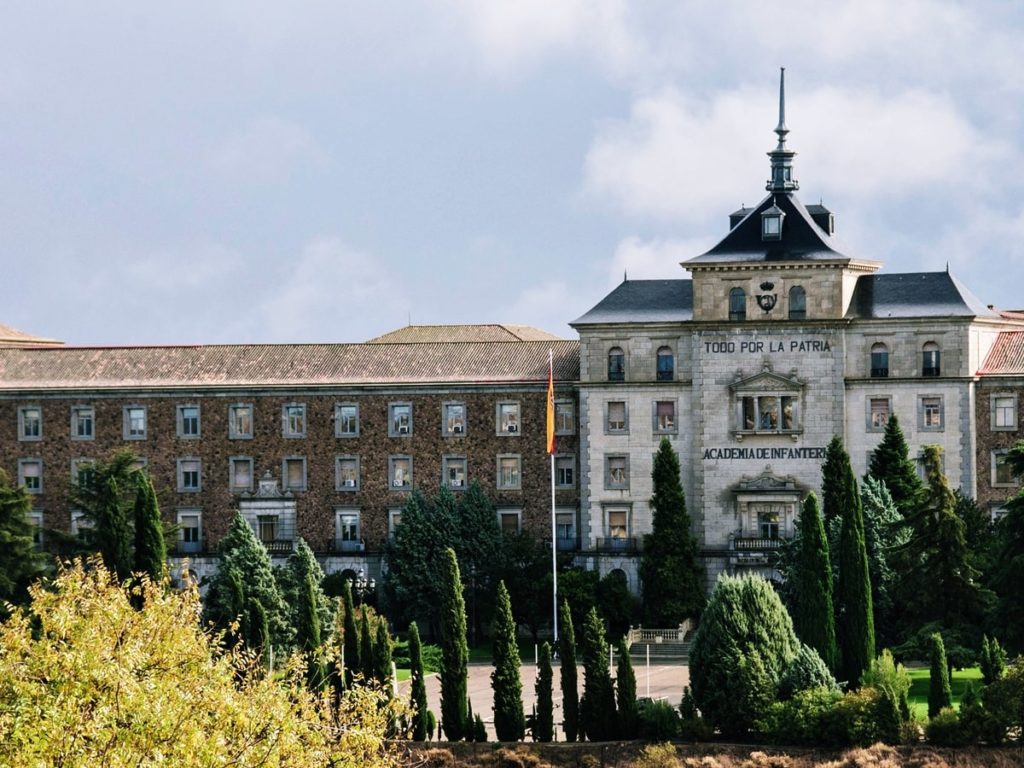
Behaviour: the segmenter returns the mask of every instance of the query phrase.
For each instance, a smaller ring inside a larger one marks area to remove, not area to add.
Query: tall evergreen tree
[[[296,644],[299,650],[306,654],[307,684],[311,690],[317,691],[323,688],[326,678],[322,656],[321,628],[317,602],[317,588],[312,574],[306,574],[306,587],[300,595],[298,617],[296,629]]]
[[[290,610],[289,622],[296,630],[301,620],[302,601],[308,578],[313,579],[315,603],[321,629],[332,627],[334,605],[324,592],[322,586],[324,573],[312,550],[301,536],[297,541],[294,551],[289,555],[284,565],[273,569],[283,600]]]
[[[0,617],[4,612],[2,602],[21,604],[28,601],[28,587],[37,578],[43,574],[45,558],[33,543],[33,528],[29,518],[32,506],[31,498],[24,487],[14,486],[5,472],[0,469]]]
[[[615,698],[614,689],[608,667],[609,663],[609,651],[605,636],[604,626],[594,607],[588,613],[582,629],[581,647],[584,670],[584,692],[580,704],[580,715],[581,729],[590,741],[605,741],[615,738],[617,732]]]
[[[917,507],[923,488],[914,463],[909,456],[909,450],[896,415],[892,414],[887,421],[882,441],[873,453],[868,468],[868,475],[882,481],[888,489],[897,508],[905,516],[912,514]]]
[[[935,633],[930,636],[930,668],[928,706],[928,718],[933,718],[943,709],[952,706],[952,696],[949,675],[949,669],[943,640],[941,634]]]
[[[412,739],[416,741],[425,741],[430,735],[430,721],[424,671],[421,640],[416,622],[412,622],[409,627],[408,640],[411,674],[411,703],[414,710],[412,724]]]
[[[166,573],[167,565],[167,552],[164,539],[162,521],[156,494],[148,474],[140,473],[134,507],[134,572],[147,574],[154,581],[160,581]]]
[[[458,741],[467,736],[470,725],[467,720],[468,652],[466,637],[466,618],[461,579],[455,551],[449,547],[445,552],[441,599],[441,630],[442,668],[440,674],[442,727],[447,738],[451,741]]]
[[[1024,490],[1020,490],[1005,506],[1006,513],[996,526],[996,553],[992,583],[997,596],[997,600],[992,619],[995,626],[999,627],[1001,636],[1008,650],[1013,653],[1024,653],[1024,590],[1020,589],[1024,581]],[[1008,460],[1015,475],[1024,475],[1024,442],[1020,442],[1008,453]]]
[[[559,610],[560,635],[559,640],[560,672],[560,682],[563,700],[563,731],[567,742],[576,742],[579,735],[579,704],[576,644],[572,617],[568,601],[563,600]]]
[[[253,596],[249,596],[243,615],[244,637],[245,645],[254,651],[263,659],[263,663],[269,667],[272,662],[273,652],[267,615],[260,600]]]
[[[678,456],[667,438],[662,438],[652,469],[653,495],[650,501],[652,512],[652,532],[645,536],[639,571],[642,583],[645,619],[649,625],[668,627],[676,626],[686,618],[698,616],[704,604],[703,571],[698,556],[697,542],[691,531],[691,520],[687,512]]]
[[[387,621],[383,616],[378,616],[374,645],[374,678],[383,686],[390,686],[392,675],[392,639],[388,630]]]
[[[639,721],[636,693],[636,679],[632,665],[629,650],[623,637],[618,643],[618,658],[616,670],[616,701],[618,713],[618,737],[626,739],[633,739],[637,737]]]
[[[841,520],[838,593],[839,633],[841,661],[844,677],[852,688],[858,687],[861,676],[875,657],[875,641],[872,596],[866,549],[863,517],[859,491],[845,448],[840,444],[837,454],[839,474],[842,480],[836,500],[836,510]]]
[[[822,519],[819,513],[817,498],[813,492],[808,495],[802,507],[800,516],[801,548],[797,573],[799,601],[793,616],[794,628],[799,638],[817,651],[832,673],[837,669],[837,652],[835,632],[835,617],[832,597],[833,589],[833,579],[829,547]]]
[[[376,649],[374,645],[374,637],[371,629],[370,608],[364,603],[361,607],[360,630],[360,672],[364,682],[368,683],[375,679],[376,668],[375,659]]]
[[[865,534],[865,541],[871,582],[877,647],[890,647],[896,645],[899,639],[898,631],[904,611],[896,598],[899,576],[896,566],[899,548],[909,539],[909,532],[884,482],[869,475],[861,486],[861,494]]]
[[[138,479],[140,474],[136,466],[137,457],[129,450],[116,452],[109,461],[96,461],[88,472],[79,473],[79,482],[72,487],[70,497],[72,505],[83,512],[93,523],[93,529],[87,532],[89,543],[95,546],[103,558],[104,564],[122,580],[129,578],[134,564],[133,551],[132,511]]]
[[[345,683],[347,687],[352,687],[354,675],[362,669],[360,654],[360,642],[352,594],[352,582],[346,578],[343,584],[342,600],[343,620],[343,654]]]
[[[533,730],[533,739],[537,742],[552,742],[554,735],[553,706],[553,673],[551,661],[551,646],[545,641],[539,648],[537,676],[535,682],[535,693],[536,707]]]
[[[845,480],[844,457],[845,464],[849,464],[849,458],[846,454],[841,437],[835,434],[827,446],[822,471],[822,515],[827,531],[831,520],[841,518],[841,510],[845,491]]]
[[[493,643],[493,669],[491,679],[494,697],[494,727],[499,741],[520,741],[524,736],[525,728],[520,671],[520,662],[516,628],[508,592],[502,580],[498,585]]]

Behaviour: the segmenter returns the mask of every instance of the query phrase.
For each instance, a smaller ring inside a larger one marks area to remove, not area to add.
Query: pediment
[[[737,373],[737,379],[730,384],[730,388],[734,391],[745,392],[777,392],[781,391],[800,392],[804,387],[804,383],[797,378],[795,373],[791,376],[785,376],[769,370],[765,370],[753,376],[743,378]]]
[[[737,493],[752,492],[774,492],[787,491],[791,492],[799,490],[795,479],[791,476],[779,476],[767,469],[763,473],[753,478],[746,476],[742,477],[735,487],[733,491]]]

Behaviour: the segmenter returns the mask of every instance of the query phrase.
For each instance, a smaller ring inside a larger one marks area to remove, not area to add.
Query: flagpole
[[[550,458],[551,498],[552,564],[552,620],[554,652],[557,653],[558,633],[558,606],[557,567],[557,529],[555,484],[555,446],[553,356],[553,352],[549,348],[549,377],[547,401],[547,448]]]

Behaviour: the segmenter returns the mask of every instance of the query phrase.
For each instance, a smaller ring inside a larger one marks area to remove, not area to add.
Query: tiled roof
[[[693,320],[693,285],[690,279],[673,280],[625,280],[594,307],[569,325],[577,326],[613,323],[681,322]]]
[[[0,348],[0,390],[51,388],[90,389],[141,388],[303,386],[459,383],[516,383],[547,382],[549,349],[553,351],[554,373],[556,381],[579,380],[579,341],[544,341],[383,344],[228,345],[155,347],[104,347]]]
[[[978,374],[987,375],[1024,374],[1024,331],[1005,331],[999,333],[995,342],[981,368]]]
[[[366,343],[426,343],[449,342],[500,342],[523,341],[556,341],[561,339],[553,334],[527,325],[503,324],[453,324],[451,325],[410,325],[371,339]]]
[[[859,319],[884,318],[948,317],[954,316],[995,318],[999,315],[987,307],[954,277],[947,272],[882,274],[861,276],[857,282],[846,317]]]
[[[58,340],[42,337],[38,337],[7,325],[0,324],[0,346],[21,346],[41,344],[52,345],[58,345],[63,343]]]

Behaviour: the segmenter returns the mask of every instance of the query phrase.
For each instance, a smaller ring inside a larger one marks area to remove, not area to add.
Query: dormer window
[[[777,240],[781,239],[782,222],[785,215],[781,209],[773,205],[762,213],[762,236],[763,240]]]

